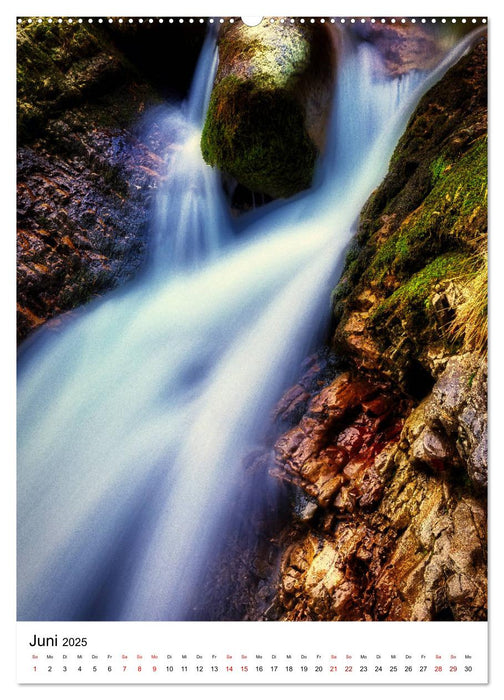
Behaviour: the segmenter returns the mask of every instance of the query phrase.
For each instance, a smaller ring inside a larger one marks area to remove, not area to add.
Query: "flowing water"
[[[262,437],[271,407],[299,369],[299,365],[328,317],[330,290],[340,273],[343,255],[364,202],[386,172],[391,153],[418,99],[469,46],[468,39],[459,44],[430,76],[415,71],[402,79],[378,78],[374,71],[378,59],[370,46],[344,40],[327,149],[312,189],[282,205],[270,205],[252,215],[236,238],[223,201],[217,173],[203,163],[199,148],[201,128],[216,62],[215,44],[210,37],[204,45],[188,102],[168,109],[162,123],[168,145],[166,157],[166,184],[160,189],[153,213],[152,249],[147,268],[137,281],[90,304],[55,330],[41,330],[22,348],[19,359],[18,402],[18,618],[24,620],[140,620],[185,619],[198,595],[198,584],[233,518],[244,458]]]

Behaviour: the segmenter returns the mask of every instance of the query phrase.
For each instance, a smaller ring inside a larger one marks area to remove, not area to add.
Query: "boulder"
[[[288,197],[310,186],[318,153],[322,150],[332,103],[335,67],[335,49],[333,35],[323,24],[305,25],[274,22],[264,19],[257,27],[249,27],[239,20],[221,30],[219,38],[219,66],[213,88],[201,141],[202,153],[207,163],[218,168],[252,191],[275,197]]]

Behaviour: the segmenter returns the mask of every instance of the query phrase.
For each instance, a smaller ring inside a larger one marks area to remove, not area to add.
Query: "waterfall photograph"
[[[487,619],[487,39],[485,20],[266,17],[250,25],[240,18],[113,18],[22,18],[17,21],[17,617],[18,621],[481,621]]]

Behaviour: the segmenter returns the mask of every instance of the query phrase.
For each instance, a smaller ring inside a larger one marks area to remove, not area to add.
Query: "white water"
[[[168,139],[175,137],[176,148],[168,151],[167,187],[161,189],[154,222],[153,256],[149,268],[138,282],[93,303],[57,331],[41,331],[24,348],[19,361],[18,408],[18,617],[25,620],[52,619],[184,619],[197,596],[198,584],[225,528],[230,526],[243,459],[261,437],[272,405],[293,376],[328,312],[329,290],[338,277],[343,253],[362,205],[386,172],[389,157],[418,98],[467,47],[461,45],[431,77],[413,73],[408,79],[383,81],[372,79],[372,48],[346,46],[340,62],[334,112],[327,154],[318,174],[318,187],[280,207],[266,207],[235,241],[221,201],[215,173],[203,163],[199,154],[200,121],[215,60],[211,44],[207,44],[198,68],[189,103],[169,112],[165,124]]]
[[[217,64],[217,50],[214,36],[210,32],[206,37],[195,73],[188,101],[180,107],[169,109],[162,120],[161,125],[162,132],[169,146],[165,158],[164,181],[158,194],[153,215],[153,242],[151,254],[151,266],[153,274],[158,274],[163,281],[168,271],[183,267],[194,267],[216,255],[230,234],[222,190],[215,172],[204,164],[200,147],[201,131]]]

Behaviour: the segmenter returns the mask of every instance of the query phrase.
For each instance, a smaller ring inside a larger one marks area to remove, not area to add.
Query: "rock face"
[[[18,25],[18,287],[18,340],[22,341],[31,331],[53,316],[78,306],[100,293],[124,282],[137,272],[145,258],[150,199],[160,177],[161,157],[165,147],[154,117],[146,128],[140,123],[147,108],[160,102],[161,83],[158,75],[132,52],[132,33],[148,34],[155,55],[155,44],[166,45],[168,29],[140,27],[111,31],[97,26],[47,24]],[[203,31],[193,30],[191,35],[199,39],[187,64],[193,67],[202,38]],[[178,82],[173,89],[178,92],[182,87]],[[139,69],[132,63],[138,59]]]
[[[486,618],[487,370],[486,366],[487,264],[486,42],[482,39],[422,98],[392,158],[387,176],[367,202],[340,281],[334,292],[330,347],[310,359],[301,380],[287,391],[276,409],[273,448],[251,455],[244,477],[261,494],[269,482],[268,500],[250,514],[250,504],[243,503],[244,525],[233,532],[202,587],[202,609],[194,613],[217,619],[352,620],[482,620]],[[135,127],[147,104],[156,102],[162,70],[149,76],[134,69],[129,29],[116,35],[79,26],[48,27],[19,27],[18,306],[20,339],[46,320],[131,277],[143,262],[149,197],[160,176],[162,144],[155,117],[149,130]],[[334,63],[334,48],[326,29],[261,25],[255,33],[238,22],[220,35],[221,58],[202,143],[205,156],[251,189],[278,198],[308,186],[317,151],[322,148]],[[388,65],[411,65],[429,54],[419,33],[408,63],[401,28],[397,28]],[[255,142],[250,130],[257,114],[265,130]],[[222,605],[211,598],[216,587],[231,592]],[[376,28],[367,39],[379,43],[385,39]],[[275,141],[287,132],[291,140]]]
[[[466,430],[467,440],[458,441],[459,428],[467,421],[464,412],[474,418],[474,407],[482,401],[483,375],[474,380],[467,393],[467,373],[479,365],[478,357],[453,358],[429,397],[417,407],[386,383],[346,371],[309,400],[307,411],[296,426],[280,437],[275,446],[276,468],[272,471],[295,489],[293,500],[305,506],[296,510],[298,523],[283,553],[278,601],[283,620],[382,620],[485,619],[486,606],[486,510],[482,487],[486,473],[484,415],[479,413],[479,425]]]
[[[388,22],[384,24],[377,22],[373,23],[369,21],[363,24],[357,23],[353,28],[355,33],[361,38],[372,44],[380,54],[383,62],[381,68],[390,77],[402,76],[413,70],[430,70],[438,64],[445,54],[446,46],[454,32],[464,31],[460,22],[456,27],[444,25],[438,26],[437,33],[431,32],[431,27],[418,23],[394,23]]]
[[[147,143],[125,128],[103,127],[75,134],[62,120],[51,124],[51,133],[18,150],[18,337],[21,341],[30,331],[54,315],[81,305],[97,294],[131,278],[143,263],[146,242],[149,199],[159,177],[160,158],[156,153],[155,133]]]
[[[401,428],[404,403],[386,383],[382,384],[363,378],[351,378],[349,372],[343,372],[333,383],[311,398],[306,411],[299,423],[279,439],[276,444],[276,458],[282,470],[279,475],[304,490],[314,504],[324,508],[330,505],[338,512],[352,512],[358,503],[364,506],[369,505],[378,497],[383,485],[373,463],[386,445],[398,439]]]
[[[269,471],[285,485],[290,495],[292,520],[277,539],[283,542],[274,617],[289,620],[486,620],[487,596],[486,535],[487,431],[486,303],[486,42],[482,40],[421,100],[393,156],[388,175],[362,211],[358,232],[333,298],[334,320],[332,349],[347,368],[338,367],[317,386],[312,369],[284,396],[276,411],[283,432],[275,443],[275,463]]]
[[[308,187],[311,183],[317,154],[323,148],[326,125],[329,117],[334,82],[335,52],[331,33],[322,25],[307,26],[272,23],[265,19],[256,27],[248,27],[239,20],[222,30],[219,39],[219,66],[212,93],[201,143],[204,159],[254,192],[276,197],[287,197]]]

